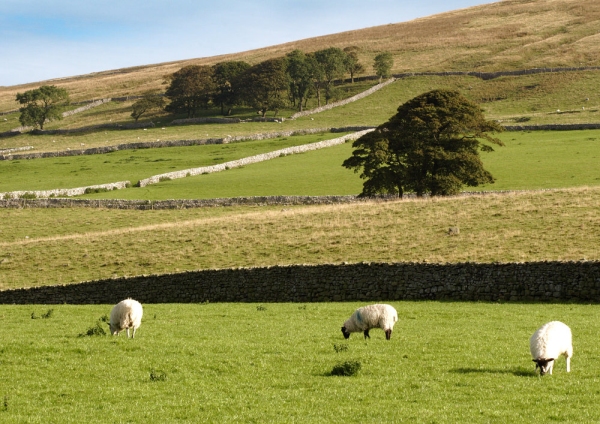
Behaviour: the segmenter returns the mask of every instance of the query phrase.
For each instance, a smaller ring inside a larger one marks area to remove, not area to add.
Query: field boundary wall
[[[268,267],[194,271],[175,274],[142,276],[94,281],[68,285],[48,286],[0,291],[0,304],[114,304],[129,296],[143,303],[249,302],[307,302],[433,300],[460,301],[564,302],[595,303],[600,302],[600,261],[576,262],[489,263],[432,264],[428,263],[371,263],[279,266]]]

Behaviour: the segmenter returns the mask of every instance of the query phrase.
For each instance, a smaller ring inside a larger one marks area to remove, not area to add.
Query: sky
[[[235,53],[307,38],[380,25],[409,21],[416,18],[492,2],[487,0],[262,0],[253,2],[246,0],[2,0],[0,7],[0,87],[135,66]]]

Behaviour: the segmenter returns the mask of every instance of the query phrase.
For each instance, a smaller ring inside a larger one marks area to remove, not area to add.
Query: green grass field
[[[102,155],[81,156],[28,160],[0,161],[0,191],[37,190],[78,187],[127,180],[134,184],[140,179],[162,173],[210,165],[288,147],[341,136],[341,134],[326,133],[312,136],[298,136],[260,141],[252,141],[229,144],[171,148],[128,150]],[[293,155],[222,172],[169,181],[145,187],[86,195],[87,198],[151,199],[152,200],[284,195],[334,195],[357,194],[362,190],[362,181],[356,173],[341,166],[342,162],[352,154],[352,142],[342,145],[297,155]],[[499,135],[507,146],[495,148],[495,152],[481,154],[484,165],[497,179],[496,183],[466,190],[513,190],[591,186],[600,184],[600,174],[597,164],[600,153],[600,130],[583,130],[579,131],[550,131],[504,132]]]
[[[123,150],[104,154],[22,160],[0,161],[0,192],[22,190],[47,190],[57,188],[68,188],[128,180],[133,184],[142,179],[150,176],[173,171],[212,165],[285,148],[340,137],[344,133],[323,133],[310,135],[302,135],[272,139],[224,144],[204,145],[150,149]]]
[[[79,336],[95,326],[98,319],[110,313],[110,305],[84,306],[54,305],[0,306],[0,419],[3,423],[82,422],[114,423],[226,422],[400,422],[423,423],[553,422],[590,423],[600,419],[597,395],[600,391],[600,376],[595,365],[598,360],[598,306],[557,304],[511,304],[416,302],[392,302],[400,317],[389,342],[381,330],[372,330],[370,341],[355,333],[346,342],[339,329],[359,303],[287,304],[146,304],[143,323],[134,340],[119,336]],[[551,320],[560,320],[571,326],[575,340],[571,373],[566,374],[564,358],[558,359],[552,376],[536,377],[527,340],[540,325]],[[331,376],[334,366],[351,361],[360,362],[360,371],[354,376]],[[52,317],[45,319],[41,317],[52,309]]]

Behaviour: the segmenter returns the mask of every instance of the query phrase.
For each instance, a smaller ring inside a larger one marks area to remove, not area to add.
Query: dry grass
[[[600,188],[577,189],[467,197],[398,201],[385,203],[277,208],[219,208],[173,211],[43,210],[0,210],[3,226],[0,259],[0,289],[74,282],[130,275],[174,272],[199,269],[263,266],[304,263],[309,264],[371,261],[394,262],[425,261],[438,263],[471,261],[480,262],[502,262],[556,260],[599,260],[600,218],[597,212],[600,207]],[[448,228],[458,226],[461,234],[448,236]]]
[[[600,4],[595,0],[506,0],[499,2],[468,8],[402,23],[391,24],[307,39],[240,53],[142,66],[48,81],[44,84],[55,84],[68,90],[73,101],[140,94],[147,89],[164,90],[164,77],[189,64],[212,64],[227,60],[244,60],[253,63],[285,54],[296,48],[309,52],[333,46],[342,48],[353,45],[360,47],[359,57],[367,66],[367,74],[374,74],[370,66],[375,55],[382,50],[391,51],[395,57],[394,72],[457,70],[480,70],[484,71],[538,67],[577,66],[600,66]],[[14,100],[17,93],[39,86],[40,82],[21,86],[0,87],[0,111],[15,109],[18,105]]]

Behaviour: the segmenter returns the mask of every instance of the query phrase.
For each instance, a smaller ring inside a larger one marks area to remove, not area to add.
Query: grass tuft
[[[354,376],[360,371],[361,367],[361,362],[357,361],[345,361],[334,366],[331,372],[330,376]]]

